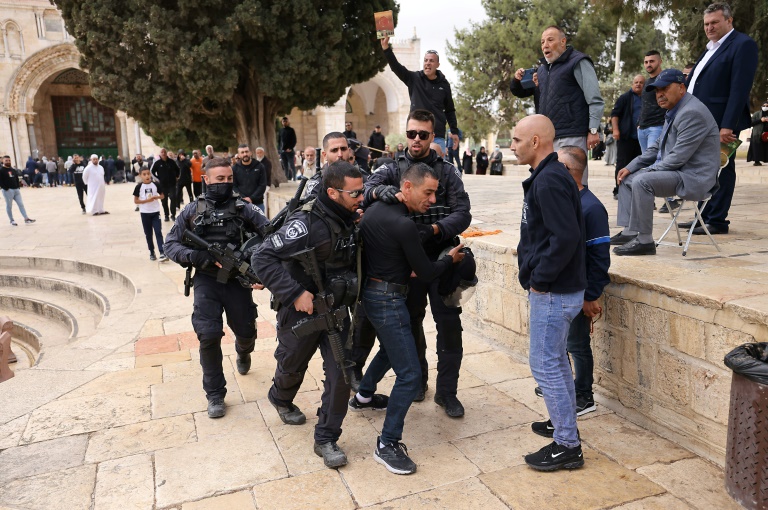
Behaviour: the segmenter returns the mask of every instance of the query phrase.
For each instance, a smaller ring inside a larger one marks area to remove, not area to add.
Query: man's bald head
[[[550,119],[543,115],[537,114],[523,118],[515,128],[512,144],[512,149],[515,153],[518,159],[518,164],[527,164],[535,168],[541,161],[554,151],[554,145],[555,129]]]

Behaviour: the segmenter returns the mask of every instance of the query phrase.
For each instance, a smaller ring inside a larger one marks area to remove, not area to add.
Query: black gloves
[[[428,225],[422,224],[417,223],[416,226],[419,234],[420,240],[422,244],[434,236],[434,230],[432,225]]]
[[[396,195],[399,191],[397,187],[390,185],[379,185],[374,188],[374,194],[377,200],[379,200],[388,204],[395,204],[399,202],[399,201]]]
[[[196,268],[201,269],[206,269],[215,265],[215,260],[213,256],[206,250],[194,250],[190,256],[190,261]]]

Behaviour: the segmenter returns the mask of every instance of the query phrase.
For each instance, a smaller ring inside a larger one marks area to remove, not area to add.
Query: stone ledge
[[[70,260],[35,257],[26,257],[0,256],[0,268],[15,268],[24,267],[32,269],[37,269],[54,271],[62,274],[71,273],[92,275],[99,278],[112,280],[118,282],[135,296],[136,292],[136,286],[130,278],[119,272],[107,267],[80,261]]]

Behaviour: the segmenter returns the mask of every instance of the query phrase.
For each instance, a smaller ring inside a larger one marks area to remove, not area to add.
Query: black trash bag
[[[762,342],[758,343],[750,343],[744,344],[736,348],[727,354],[724,359],[725,365],[733,371],[754,381],[763,384],[768,385],[768,342]]]

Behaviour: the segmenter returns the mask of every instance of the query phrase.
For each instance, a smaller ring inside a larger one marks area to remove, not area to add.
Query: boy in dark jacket
[[[551,444],[525,457],[526,464],[537,470],[550,471],[562,468],[571,469],[583,466],[584,461],[576,424],[576,397],[566,347],[569,325],[582,309],[586,285],[585,266],[586,243],[579,191],[573,179],[554,151],[555,128],[550,120],[542,115],[532,115],[521,120],[515,129],[512,146],[520,164],[528,164],[534,169],[532,175],[523,182],[524,198],[518,251],[519,280],[523,288],[529,291],[530,327],[530,344],[529,359],[531,371],[542,392],[551,420],[551,436],[546,435],[548,422],[537,422],[532,425],[533,432],[555,438]]]

